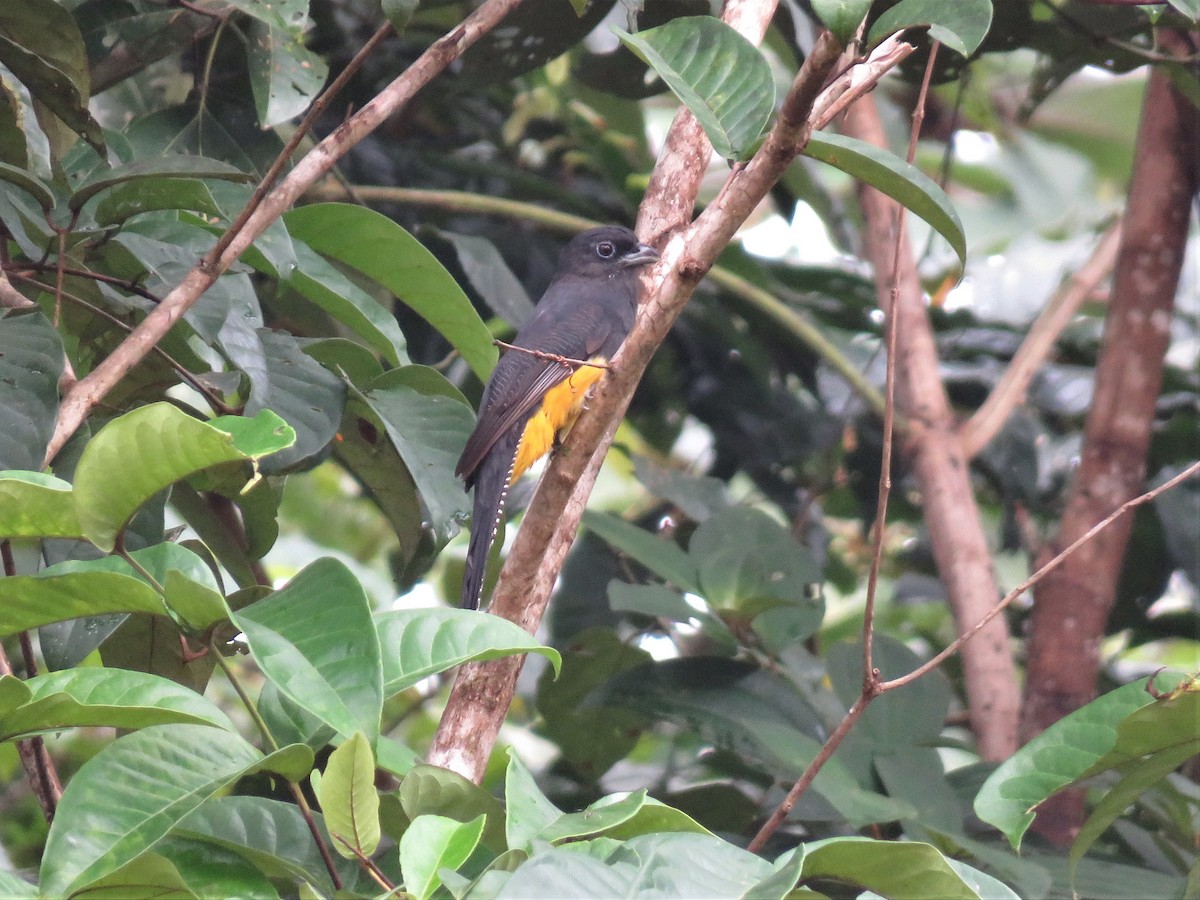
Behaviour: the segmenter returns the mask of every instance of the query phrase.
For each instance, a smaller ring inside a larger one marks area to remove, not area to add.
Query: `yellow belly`
[[[548,391],[526,426],[521,439],[509,483],[516,480],[536,461],[552,449],[557,436],[572,425],[580,413],[588,390],[604,376],[604,369],[592,366],[582,366],[574,371],[568,378]],[[593,362],[604,362],[603,358],[595,358]]]

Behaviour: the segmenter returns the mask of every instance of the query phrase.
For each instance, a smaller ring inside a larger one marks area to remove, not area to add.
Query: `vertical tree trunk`
[[[1137,140],[1125,221],[1096,376],[1093,401],[1086,422],[1081,459],[1056,539],[1040,553],[1039,565],[1123,503],[1142,492],[1145,463],[1169,338],[1169,325],[1187,238],[1189,212],[1200,169],[1200,119],[1194,106],[1173,88],[1165,71],[1157,66],[1150,75]],[[1021,732],[1025,741],[1093,698],[1100,663],[1099,649],[1112,606],[1131,526],[1128,515],[1083,547],[1038,586],[1030,623],[1026,687]],[[1068,794],[1041,808],[1036,828],[1055,843],[1070,843],[1082,821],[1082,796]]]
[[[896,371],[898,407],[911,425],[903,448],[920,487],[923,511],[940,577],[948,593],[959,634],[976,625],[1000,599],[989,552],[949,400],[941,380],[937,352],[909,242],[901,232],[899,254],[895,253],[898,204],[872,188],[862,187],[859,194],[866,224],[866,256],[874,263],[879,304],[885,308],[890,303],[893,280],[898,288],[893,312],[897,331]],[[961,649],[971,722],[982,756],[993,761],[1006,758],[1017,749],[1019,692],[1006,621],[999,616]],[[868,95],[851,106],[842,128],[848,134],[882,147],[887,145],[873,98]]]

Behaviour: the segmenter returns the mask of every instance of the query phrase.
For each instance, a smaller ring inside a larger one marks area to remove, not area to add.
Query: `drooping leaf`
[[[425,319],[457,349],[480,378],[486,378],[495,364],[497,353],[488,330],[462,290],[431,253],[406,231],[390,219],[363,207],[323,202],[294,209],[285,218],[288,230],[314,250],[346,265],[377,281]]]
[[[48,213],[54,208],[56,201],[53,191],[50,187],[30,171],[8,163],[0,162],[0,181],[6,182],[21,189],[35,199],[43,211]]]
[[[1001,764],[986,781],[975,798],[974,807],[977,815],[1003,832],[1014,848],[1019,849],[1022,837],[1034,818],[1034,808],[1048,797],[1082,775],[1116,745],[1119,726],[1129,715],[1155,701],[1145,690],[1147,679],[1141,679],[1110,692],[1059,720]],[[1154,681],[1160,690],[1167,689],[1180,681],[1179,676],[1161,676]]]
[[[830,839],[805,845],[805,856],[801,879],[830,878],[858,885],[885,897],[937,897],[949,900],[978,900],[978,896],[937,849],[927,844],[909,841],[899,842],[870,840],[865,838],[848,837]]]
[[[870,10],[872,0],[813,0],[813,10],[821,21],[843,45],[848,43]]]
[[[461,482],[454,473],[456,463],[473,425],[471,409],[461,394],[438,371],[422,366],[409,366],[386,372],[370,384],[360,396],[381,420],[389,438],[403,461],[417,488],[429,522],[440,546],[448,541],[458,530],[457,522],[469,511],[468,497]]]
[[[20,537],[82,538],[82,530],[76,517],[71,484],[47,474],[28,471],[0,471],[0,536],[11,538]]]
[[[654,69],[680,100],[698,119],[717,153],[728,159],[739,159],[749,150],[765,128],[774,109],[775,89],[769,66],[758,49],[730,26],[718,19],[706,16],[681,18],[634,35],[616,31],[622,42]]]
[[[700,593],[696,564],[692,557],[676,545],[672,540],[658,537],[613,515],[585,510],[582,525],[656,574],[685,591]]]
[[[532,314],[534,306],[523,286],[510,269],[493,243],[487,239],[479,236],[440,231],[439,235],[452,245],[457,255],[459,263],[472,285],[492,311],[515,328],[519,328]]]
[[[238,182],[250,182],[254,177],[223,161],[188,155],[171,155],[153,159],[147,159],[108,169],[101,169],[77,185],[69,201],[69,209],[77,212],[88,201],[102,192],[118,185],[146,180],[156,181],[169,177],[224,180]]]
[[[201,422],[166,402],[145,405],[106,424],[86,446],[75,472],[76,511],[87,538],[103,550],[112,550],[122,529],[139,506],[177,480],[220,463],[254,460],[289,446],[295,439],[294,431],[272,412],[264,411],[252,419],[232,416]]]
[[[948,3],[943,0],[902,0],[882,14],[871,27],[868,43],[875,45],[893,33],[905,28],[928,25],[931,37],[943,43],[963,56],[968,57],[974,53],[987,35],[992,19],[992,3],[988,0],[958,0]]]
[[[47,840],[40,875],[41,890],[49,895],[66,895],[114,871],[160,841],[174,825],[204,801],[241,776],[259,768],[266,761],[262,754],[236,734],[203,725],[154,725],[109,744],[82,766],[65,789]]]
[[[318,96],[328,75],[328,67],[323,58],[309,50],[304,44],[302,35],[294,29],[284,29],[257,21],[248,29],[250,82],[260,125],[264,128],[274,127],[302,114]]]
[[[350,859],[371,855],[378,845],[381,836],[379,817],[379,796],[375,787],[375,760],[368,740],[362,732],[357,732],[332,752],[317,786],[317,794],[335,850],[344,857]]]
[[[25,683],[31,691],[30,697],[21,707],[0,716],[0,740],[10,740],[37,734],[50,733],[74,727],[112,727],[131,729],[174,723],[206,724],[233,731],[234,727],[225,714],[209,700],[166,679],[144,673],[104,668],[80,668],[36,676]]]
[[[562,816],[562,811],[544,795],[529,771],[510,747],[508,753],[509,761],[505,776],[506,842],[510,849],[529,850],[537,836],[547,827]]]
[[[257,664],[281,692],[346,738],[361,730],[373,742],[378,735],[383,696],[379,640],[371,616],[370,604],[360,583],[345,565],[328,557],[312,563],[271,596],[231,614],[232,619],[245,636]]]
[[[98,225],[104,226],[119,225],[135,215],[162,210],[186,210],[218,218],[222,214],[207,185],[199,178],[177,177],[159,177],[132,180],[113,186],[97,202],[93,215]]]
[[[478,844],[484,828],[485,821],[482,815],[467,823],[435,815],[421,815],[414,820],[401,838],[399,846],[401,869],[404,877],[405,891],[419,900],[427,900],[443,885],[440,873],[441,869],[455,870],[465,862]]]
[[[297,239],[293,242],[297,265],[285,276],[287,285],[327,312],[340,323],[350,329],[394,366],[408,364],[406,341],[392,313],[333,266],[301,240]]]
[[[812,135],[803,152],[807,156],[828,164],[870,185],[898,202],[928,223],[950,244],[965,267],[966,261],[966,242],[964,228],[956,211],[941,187],[917,168],[889,152],[857,139],[829,132],[817,132]]]
[[[58,407],[58,382],[63,370],[63,348],[57,331],[40,311],[9,313],[0,320],[0,468],[16,470],[39,470]]]
[[[122,558],[112,556],[89,560],[69,560],[28,575],[0,579],[0,635],[13,634],[53,622],[118,613],[168,614],[167,602],[144,577]],[[211,571],[198,556],[178,544],[162,543],[130,554],[161,586],[173,570],[203,591],[220,596]],[[188,624],[202,630],[216,620],[202,616]],[[187,612],[212,608],[206,603],[203,607],[191,606]]]
[[[87,109],[91,91],[87,52],[75,18],[67,8],[51,0],[23,0],[18,3],[0,4],[0,63],[13,73],[32,95],[71,129],[83,137],[99,151],[105,146],[101,128]]]
[[[467,610],[437,607],[422,609],[395,610],[377,614],[376,621],[383,653],[384,693],[389,696],[411,687],[423,679],[467,662],[493,659],[520,653],[538,653],[546,657],[558,672],[562,659],[555,649],[541,645],[533,636],[508,620]]]

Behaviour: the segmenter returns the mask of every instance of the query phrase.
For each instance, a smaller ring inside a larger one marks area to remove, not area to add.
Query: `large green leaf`
[[[69,127],[97,148],[103,148],[104,140],[101,128],[86,109],[91,92],[87,53],[76,19],[67,8],[53,0],[23,0],[0,4],[0,63],[15,75],[36,99],[43,104]]]
[[[541,791],[531,773],[510,747],[508,753],[509,760],[505,778],[505,808],[506,812],[505,829],[507,846],[512,850],[531,850],[534,841],[542,831],[564,815]]]
[[[75,727],[110,727],[133,729],[172,723],[207,724],[233,731],[233,726],[226,715],[210,701],[192,691],[160,677],[144,673],[102,668],[79,668],[37,676],[24,682],[31,692],[28,701],[15,710],[0,715],[0,740],[8,740]]]
[[[453,771],[434,766],[421,764],[413,767],[402,779],[398,797],[404,812],[411,821],[422,815],[438,815],[460,822],[469,822],[480,816],[487,818],[481,841],[497,854],[507,850],[504,825],[505,813],[503,806],[492,794]]]
[[[272,878],[289,878],[314,884],[331,893],[333,889],[322,859],[302,814],[294,804],[255,796],[224,796],[208,800],[174,827],[172,834],[203,841],[236,852]],[[352,885],[356,866],[337,858],[335,863],[346,885]],[[313,816],[318,829],[325,832],[323,815],[314,811]]]
[[[114,556],[90,560],[70,560],[44,569],[35,574],[0,579],[0,635],[7,635],[59,621],[116,613],[145,613],[167,616],[173,594],[169,589],[165,599],[144,577],[122,558]],[[164,584],[172,573],[178,573],[171,580],[176,594],[187,601],[180,613],[192,628],[203,629],[224,615],[215,605],[221,599],[212,573],[200,558],[182,546],[165,543],[131,553],[132,558],[160,584]]]
[[[882,14],[871,27],[868,42],[874,45],[893,33],[909,27],[929,25],[929,35],[965,57],[974,53],[985,38],[991,25],[993,12],[991,0],[902,0]]]
[[[391,611],[379,614],[376,619],[380,642],[384,650],[384,693],[389,696],[408,688],[425,678],[470,661],[478,661],[525,653],[538,653],[546,657],[557,671],[561,665],[561,657],[556,650],[542,645],[532,636],[515,624],[499,617],[468,610],[437,607],[433,608]]]
[[[58,381],[63,371],[64,361],[63,348],[57,332],[46,317],[38,311],[9,314],[0,319],[0,468],[16,470],[38,470],[51,433],[58,406]]]
[[[240,777],[262,767],[269,760],[237,734],[201,725],[180,724],[152,726],[109,744],[82,766],[65,789],[47,840],[41,868],[41,889],[47,896],[65,895],[111,873],[157,843],[189,812]]]
[[[695,559],[680,548],[670,538],[661,538],[618,517],[610,514],[591,511],[585,511],[582,522],[583,526],[662,578],[685,591],[700,593],[697,569]]]
[[[911,841],[880,841],[854,837],[836,838],[805,845],[802,881],[823,878],[830,878],[864,887],[880,895],[897,900],[922,900],[931,896],[948,900],[978,900],[979,896],[974,892],[940,852],[930,845]]]
[[[197,178],[173,177],[156,178],[132,180],[112,187],[99,199],[92,214],[98,225],[104,226],[119,225],[135,215],[162,210],[185,210],[213,217],[220,217],[221,213],[207,185]]]
[[[76,511],[87,538],[103,550],[112,550],[119,534],[135,511],[151,497],[181,478],[221,463],[255,460],[291,445],[295,438],[294,431],[275,414],[265,410],[252,419],[232,416],[201,422],[168,403],[162,402],[141,407],[106,424],[86,446],[75,471]]]
[[[245,636],[257,664],[280,692],[347,738],[361,730],[373,742],[378,738],[383,689],[379,639],[372,619],[370,604],[360,583],[343,563],[327,558],[312,563],[274,594],[230,615]]]
[[[1019,849],[1022,837],[1034,818],[1034,809],[1049,796],[1083,775],[1117,745],[1120,724],[1131,714],[1155,701],[1145,690],[1147,678],[1115,689],[1059,720],[1001,764],[986,781],[975,798],[974,808],[977,815],[1003,832],[1015,849]],[[1163,677],[1156,680],[1159,690],[1179,684],[1179,676]]]
[[[232,850],[216,847],[202,841],[170,835],[157,845],[154,852],[144,855],[130,865],[136,866],[144,858],[158,856],[170,863],[187,889],[197,897],[242,897],[274,900],[280,896],[270,881],[259,869]],[[112,895],[128,896],[128,888],[112,890]],[[161,895],[152,891],[146,900],[160,900]],[[96,894],[94,887],[88,889],[85,896],[90,898]],[[140,881],[134,880],[134,886],[140,886]]]
[[[343,380],[303,352],[300,338],[262,328],[258,333],[263,352],[266,379],[253,385],[244,413],[251,416],[263,410],[270,410],[286,421],[296,434],[295,444],[263,459],[259,466],[265,474],[274,475],[316,460],[335,438],[346,402],[346,388]]]
[[[457,524],[469,511],[468,497],[462,483],[454,473],[458,458],[473,426],[472,409],[459,392],[438,371],[422,366],[408,366],[387,372],[372,382],[361,397],[382,422],[389,438],[402,459],[416,486],[439,546],[444,545],[458,530]]]
[[[244,182],[252,181],[254,177],[223,161],[188,155],[169,155],[151,159],[146,159],[108,169],[100,169],[77,185],[69,202],[69,208],[76,212],[91,199],[107,189],[132,182],[182,177],[198,179],[211,179]]]
[[[83,532],[76,516],[71,484],[44,473],[28,471],[0,471],[0,536],[9,538],[22,537],[82,538]]]
[[[967,250],[964,228],[956,211],[941,187],[917,168],[886,150],[857,139],[829,132],[815,132],[802,152],[809,157],[826,163],[870,185],[898,202],[925,221],[947,240],[965,267]]]
[[[317,784],[317,795],[336,852],[349,859],[372,855],[380,842],[379,797],[375,787],[375,761],[370,744],[363,732],[357,732],[332,752]]]
[[[441,869],[454,871],[468,859],[478,844],[484,828],[485,820],[482,814],[467,824],[437,815],[422,815],[414,820],[401,838],[399,846],[400,859],[406,893],[422,900],[427,900],[442,886]]]
[[[347,277],[293,234],[297,265],[288,273],[284,273],[287,285],[328,313],[341,324],[347,327],[383,356],[392,367],[408,364],[406,341],[392,312]]]
[[[323,88],[328,72],[328,66],[322,57],[307,49],[300,31],[257,22],[248,29],[250,82],[260,125],[265,129],[280,125],[305,111]]]
[[[731,27],[718,19],[707,16],[678,18],[664,25],[633,35],[616,31],[622,42],[653,68],[702,125],[716,152],[727,159],[742,158],[764,130],[774,110],[775,88],[769,65],[757,48]]]
[[[361,272],[384,286],[420,315],[453,345],[481,379],[485,379],[495,364],[497,353],[487,328],[462,290],[431,253],[406,231],[390,219],[363,207],[332,203],[324,203],[301,207],[288,213],[285,219],[289,231],[316,251]]]

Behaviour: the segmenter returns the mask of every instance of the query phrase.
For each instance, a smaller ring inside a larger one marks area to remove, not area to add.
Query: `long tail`
[[[471,531],[461,595],[461,607],[468,609],[479,609],[488,556],[502,517],[520,437],[518,430],[513,428],[515,433],[503,436],[493,447],[474,474],[474,495]]]

